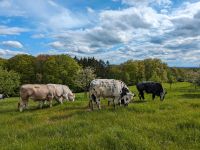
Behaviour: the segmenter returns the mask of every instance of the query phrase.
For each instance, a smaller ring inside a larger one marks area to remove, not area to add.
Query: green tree
[[[150,81],[159,82],[161,82],[161,80],[157,73],[154,71],[150,79]]]
[[[76,89],[75,79],[77,78],[78,73],[81,68],[75,60],[69,56],[65,55],[51,55],[53,56],[49,56],[46,61],[45,60],[43,64],[42,77],[42,82],[45,83],[51,83],[64,84],[69,86],[70,88],[75,89]]]
[[[1,66],[4,70],[6,68],[6,64],[7,60],[2,58],[0,58],[0,68]]]
[[[21,82],[22,84],[29,83],[35,83],[36,79],[35,70],[35,57],[30,55],[26,55],[25,54],[21,55],[17,55],[9,59],[8,60],[6,65],[8,69],[9,70],[13,70],[18,73],[19,73],[21,78]]]
[[[20,75],[17,73],[13,71],[9,71],[5,70],[0,67],[0,93],[3,93],[7,95],[15,95],[18,88],[20,84]]]
[[[170,85],[170,90],[172,86],[172,85],[176,80],[174,76],[173,77],[172,72],[169,71],[167,74],[167,81]]]

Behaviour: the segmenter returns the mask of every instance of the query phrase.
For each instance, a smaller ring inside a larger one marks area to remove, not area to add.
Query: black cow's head
[[[162,90],[164,91],[160,93],[160,100],[163,101],[165,97],[165,96],[167,93],[167,91],[166,90]]]

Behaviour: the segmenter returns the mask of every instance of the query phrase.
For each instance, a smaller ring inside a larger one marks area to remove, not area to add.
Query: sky
[[[5,58],[9,58],[19,54],[28,54],[36,56],[40,54],[67,54],[73,57],[93,57],[107,61],[107,60],[112,64],[119,64],[131,59],[134,60],[142,60],[148,58],[159,58],[170,66],[183,67],[198,67],[200,64],[200,0],[0,0],[0,57]]]

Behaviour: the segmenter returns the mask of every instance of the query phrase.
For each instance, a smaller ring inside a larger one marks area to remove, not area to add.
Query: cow
[[[40,107],[41,109],[46,100],[49,101],[49,106],[52,107],[52,101],[54,97],[54,91],[55,91],[54,87],[43,84],[25,84],[20,87],[20,102],[18,104],[18,108],[20,112],[22,112],[24,108],[28,108],[28,102],[29,98],[35,101],[41,102],[40,103]]]
[[[27,108],[28,106],[28,102],[29,98],[35,101],[39,101],[40,103],[40,108],[42,108],[43,104],[47,101],[49,102],[49,106],[52,107],[52,103],[53,99],[61,103],[63,103],[63,99],[74,101],[75,97],[75,96],[68,87],[69,86],[57,84],[24,84],[26,85],[22,85],[20,89],[20,102],[18,103],[18,107],[20,111],[23,111],[23,108]]]
[[[4,94],[0,94],[0,99],[4,99],[5,97],[5,95]]]
[[[89,93],[90,98],[89,103],[89,107],[90,107],[92,111],[94,106],[93,103],[94,102],[96,102],[98,109],[101,109],[100,103],[100,99],[101,97],[106,98],[112,99],[113,101],[113,105],[115,109],[116,104],[120,104],[118,105],[124,104],[124,106],[128,106],[128,104],[133,98],[134,94],[130,92],[128,88],[125,83],[119,80],[111,79],[94,79],[96,80],[92,80],[90,84]]]
[[[152,95],[152,98],[154,101],[155,97],[155,96],[159,96],[161,101],[163,101],[165,97],[165,93],[166,95],[167,93],[163,88],[161,84],[162,83],[147,81],[149,82],[142,82],[137,84],[136,86],[139,93],[139,97],[141,101],[141,97],[144,101],[145,97],[144,99],[144,92],[149,93],[153,94]]]
[[[48,84],[46,85],[51,86],[55,89],[54,94],[54,98],[59,102],[62,104],[63,103],[63,99],[64,100],[74,101],[75,99],[75,94],[73,94],[71,90],[70,90],[68,86],[59,84]]]

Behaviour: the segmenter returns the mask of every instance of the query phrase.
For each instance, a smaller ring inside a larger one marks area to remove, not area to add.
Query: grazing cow
[[[42,84],[24,84],[26,85],[22,85],[20,89],[20,96],[21,100],[18,105],[19,110],[23,112],[23,108],[27,108],[28,106],[28,100],[29,98],[35,101],[39,101],[40,103],[40,107],[41,109],[43,105],[46,101],[50,101],[49,102],[50,107],[52,107],[52,101],[55,97],[55,100],[61,103],[63,103],[63,99],[74,101],[75,97],[75,96],[68,87],[69,86],[57,84],[46,84],[48,85]]]
[[[161,101],[164,100],[165,96],[166,93],[167,95],[167,93],[163,88],[161,84],[156,82],[141,82],[143,83],[139,83],[136,85],[138,92],[139,90],[139,95],[140,101],[142,97],[143,101],[145,99],[144,96],[144,92],[149,93],[153,94],[152,95],[152,98],[154,101],[155,97],[155,96],[159,96]]]
[[[63,103],[63,99],[64,100],[74,101],[75,99],[75,94],[73,94],[71,90],[70,90],[68,86],[59,84],[48,84],[46,85],[51,86],[55,89],[54,94],[54,98],[59,102],[62,104]]]
[[[24,84],[26,85],[22,85],[20,89],[20,97],[21,101],[18,103],[18,107],[20,111],[21,112],[22,112],[24,108],[28,108],[28,102],[29,98],[35,101],[39,101],[40,103],[40,107],[41,109],[43,105],[46,100],[49,101],[49,106],[52,107],[52,101],[54,97],[54,93],[55,89],[53,86],[49,86],[44,84]]]
[[[100,102],[100,97],[112,99],[115,108],[116,104],[124,104],[124,106],[127,106],[129,102],[130,102],[134,95],[134,94],[131,93],[126,85],[122,81],[111,79],[96,79],[92,81],[91,80],[89,91],[90,98],[89,103],[89,108],[90,106],[93,111],[93,102],[97,102],[96,103],[99,109],[101,109]]]

